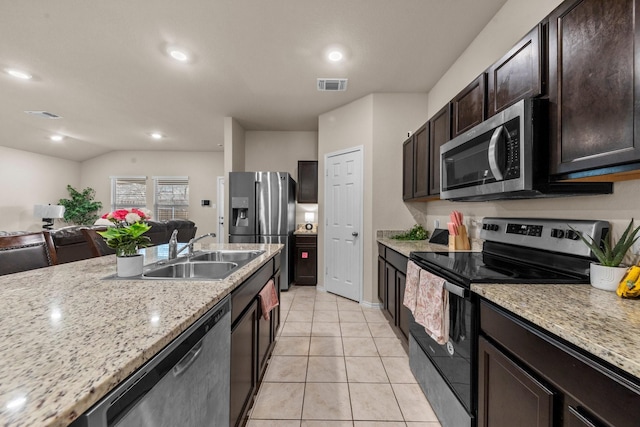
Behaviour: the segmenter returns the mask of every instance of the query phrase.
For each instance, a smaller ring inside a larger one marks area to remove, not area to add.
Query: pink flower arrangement
[[[116,224],[123,223],[130,224],[151,219],[151,212],[147,209],[143,208],[139,209],[135,208],[129,209],[119,209],[105,214],[100,218],[106,219]]]
[[[151,212],[147,209],[142,208],[140,209],[133,208],[129,209],[120,209],[104,214],[101,218],[111,222],[115,225],[102,232],[97,232],[106,240],[107,246],[116,250],[116,256],[131,256],[136,254],[138,249],[144,247],[149,246],[151,242],[150,238],[144,235],[151,227],[143,221],[151,219]]]

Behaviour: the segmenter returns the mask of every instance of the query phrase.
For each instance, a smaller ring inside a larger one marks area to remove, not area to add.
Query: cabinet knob
[[[352,236],[356,237],[360,234],[358,232],[354,231],[353,233],[352,231]]]

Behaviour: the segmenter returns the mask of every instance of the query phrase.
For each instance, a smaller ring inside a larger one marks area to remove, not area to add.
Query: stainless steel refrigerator
[[[281,255],[281,290],[288,290],[293,277],[293,233],[295,229],[295,182],[287,172],[230,172],[229,177],[229,210],[229,243],[280,243],[285,245]]]

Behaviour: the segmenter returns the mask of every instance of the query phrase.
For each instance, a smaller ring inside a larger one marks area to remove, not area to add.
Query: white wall
[[[407,132],[412,132],[427,121],[427,94],[372,94],[320,116],[318,147],[320,184],[319,209],[320,213],[319,228],[319,283],[323,285],[324,275],[323,239],[324,235],[323,223],[324,219],[324,158],[325,154],[363,145],[363,188],[364,194],[362,235],[363,243],[363,301],[369,303],[377,303],[374,268],[377,258],[377,247],[375,243],[375,230],[382,228],[392,228],[402,224],[409,226],[413,225],[413,217],[404,207],[402,199],[402,142],[407,138]]]
[[[153,209],[153,176],[189,176],[190,219],[196,223],[198,235],[217,231],[217,207],[201,207],[201,200],[209,199],[212,204],[216,204],[217,196],[217,176],[224,176],[224,154],[220,152],[186,152],[164,151],[117,151],[102,155],[82,163],[81,172],[81,184],[83,188],[92,186],[96,191],[96,200],[100,200],[103,204],[103,211],[108,212],[110,208],[111,186],[110,176],[147,176],[147,201],[149,209]]]
[[[57,204],[59,199],[70,197],[65,186],[70,185],[77,189],[80,185],[80,164],[81,163],[4,147],[0,146],[0,182],[2,182],[0,202],[0,231],[38,231],[42,229],[42,220],[33,216],[33,205],[38,204]],[[56,220],[55,227],[64,226],[63,222]]]
[[[245,129],[232,117],[224,117],[224,166],[225,176],[227,176],[229,172],[234,171],[240,172],[244,171],[245,147]]]
[[[289,172],[295,181],[298,182],[298,171],[297,164],[298,160],[317,160],[318,152],[318,131],[245,131],[245,171],[268,171]],[[296,224],[303,224],[305,211],[317,212],[317,204],[296,204]]]
[[[314,131],[307,132],[261,131],[245,131],[245,161],[244,166],[246,171],[268,171],[289,172],[297,182],[297,160],[317,160],[318,133]]]
[[[365,215],[362,236],[367,237],[371,228],[372,184],[371,174],[372,170],[373,118],[373,95],[369,95],[344,106],[326,113],[319,116],[318,149],[319,172],[318,253],[318,285],[324,287],[324,224],[325,155],[334,152],[363,145],[363,160],[364,178],[363,182],[364,200],[364,211]],[[370,279],[371,273],[365,266],[364,275]],[[364,260],[368,259],[368,252],[364,253]],[[364,287],[369,285],[365,278]]]

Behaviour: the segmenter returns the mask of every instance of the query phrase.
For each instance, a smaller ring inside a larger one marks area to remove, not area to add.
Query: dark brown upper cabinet
[[[455,137],[470,129],[485,120],[486,116],[485,110],[486,100],[486,87],[485,83],[486,77],[484,73],[479,76],[469,85],[453,98],[451,102],[453,108],[452,115],[453,116],[451,138]]]
[[[409,200],[413,198],[413,185],[414,163],[414,150],[413,137],[409,137],[403,144],[403,200]]]
[[[449,103],[434,115],[429,121],[430,125],[429,164],[429,196],[440,195],[440,146],[451,139],[451,104]]]
[[[639,102],[640,77],[639,32],[636,25],[640,16],[640,2],[636,0],[567,0],[549,15],[549,90],[551,125],[551,172],[560,178],[581,178],[623,171],[632,163],[631,169],[637,169],[640,156],[640,106],[633,105]]]
[[[413,133],[413,135],[403,143],[403,200],[407,200],[423,198],[429,195],[429,185],[428,181],[429,173],[429,123],[426,123]]]
[[[505,55],[487,70],[487,95],[488,99],[487,112],[488,118],[523,98],[534,97],[544,94],[545,77],[546,71],[543,49],[545,45],[544,38],[546,28],[541,24],[533,29]]]
[[[424,197],[429,195],[428,173],[429,173],[429,128],[428,123],[426,123],[416,131],[413,136],[414,150],[414,170],[413,174],[414,198]]]
[[[298,181],[297,185],[298,191],[297,203],[318,203],[318,162],[314,160],[315,161],[298,161]]]

